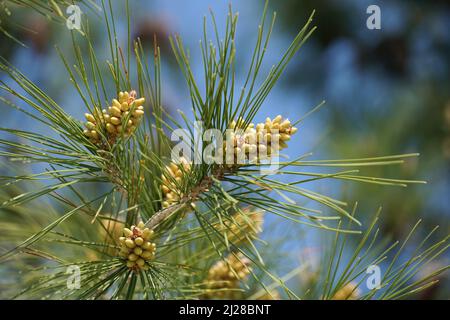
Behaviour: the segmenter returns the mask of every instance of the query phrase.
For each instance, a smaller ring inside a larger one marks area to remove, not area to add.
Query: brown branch
[[[186,203],[180,203],[172,205],[169,207],[159,211],[152,216],[145,224],[145,226],[151,229],[153,229],[162,222],[169,218],[173,214],[177,212],[181,209],[185,207]]]

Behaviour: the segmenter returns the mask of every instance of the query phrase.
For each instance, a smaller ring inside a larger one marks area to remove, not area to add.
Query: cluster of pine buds
[[[240,281],[245,280],[251,271],[250,266],[250,260],[241,253],[228,255],[226,259],[217,262],[209,269],[206,282],[208,290],[205,298],[230,299],[238,299],[240,295],[239,289],[240,285]]]
[[[232,121],[229,126],[230,129],[235,129],[235,133],[232,134],[233,144],[233,151],[234,159],[227,159],[227,145],[224,141],[224,154],[227,164],[229,164],[230,160],[234,160],[233,163],[238,163],[240,157],[247,159],[250,163],[254,163],[269,158],[273,150],[278,151],[287,147],[287,141],[290,140],[291,136],[296,133],[298,129],[292,126],[291,122],[287,119],[284,119],[280,114],[273,119],[267,118],[264,123],[258,123],[256,126],[252,123],[248,124],[245,130],[241,133],[244,122],[242,118],[240,118],[236,121]],[[274,145],[272,141],[278,141],[278,145]]]
[[[356,284],[352,282],[350,282],[343,287],[338,290],[332,298],[332,300],[355,300],[359,297],[360,293],[360,290],[358,289]]]
[[[229,166],[233,166],[240,163],[240,157],[244,163],[246,159],[251,163],[255,163],[261,160],[267,159],[271,154],[273,148],[283,149],[287,147],[286,143],[298,129],[292,126],[291,122],[287,119],[283,119],[280,114],[273,119],[267,118],[265,123],[260,123],[256,125],[250,123],[245,130],[241,130],[244,126],[244,122],[242,118],[230,123],[229,128],[235,130],[231,135],[233,152],[229,152],[233,158],[228,160],[227,149],[229,146],[226,141],[223,143],[225,162]],[[179,201],[185,195],[181,192],[180,187],[184,175],[191,170],[191,165],[185,158],[181,157],[179,163],[172,162],[166,166],[165,171],[162,175],[162,183],[161,187],[163,196],[162,207],[166,208]],[[273,145],[273,140],[278,141],[278,145]]]
[[[180,157],[180,165],[173,162],[166,166],[165,171],[162,175],[162,181],[163,183],[161,187],[163,195],[162,207],[166,208],[173,204],[178,202],[183,196],[183,195],[179,189],[179,187],[182,183],[183,176],[191,170],[191,164],[187,162],[186,158]]]
[[[142,270],[148,270],[149,267],[147,263],[150,260],[155,256],[156,244],[149,241],[154,234],[153,230],[147,229],[142,221],[136,226],[131,226],[131,228],[123,228],[123,236],[119,238],[120,244],[120,250],[119,255],[126,260],[127,267],[135,271]]]
[[[112,99],[112,106],[108,107],[108,110],[103,109],[101,113],[96,109],[94,115],[86,112],[85,116],[87,121],[85,125],[86,127],[84,133],[90,140],[93,144],[100,145],[102,141],[102,136],[106,137],[109,143],[113,144],[119,136],[128,137],[135,131],[144,113],[144,106],[145,98],[136,99],[136,91],[132,90],[129,94],[127,91],[119,93],[118,99]]]
[[[234,214],[232,220],[228,221],[227,220],[224,224],[220,224],[215,228],[227,234],[229,241],[236,245],[239,245],[248,242],[248,241],[256,238],[258,234],[262,232],[262,228],[264,220],[264,214],[262,210],[249,208],[244,208],[238,213]]]

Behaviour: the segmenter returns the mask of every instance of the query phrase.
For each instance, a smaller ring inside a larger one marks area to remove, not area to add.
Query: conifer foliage
[[[84,20],[82,32],[72,31],[73,52],[58,51],[63,65],[85,111],[85,120],[75,118],[19,70],[5,60],[0,61],[0,70],[9,80],[0,82],[2,103],[46,126],[48,131],[43,133],[13,128],[0,128],[9,139],[0,139],[0,152],[2,167],[0,203],[1,267],[14,284],[2,293],[11,298],[104,299],[194,299],[299,298],[311,291],[297,292],[285,284],[288,278],[281,276],[272,267],[269,245],[262,236],[267,216],[337,236],[330,245],[328,266],[313,285],[323,289],[313,297],[324,299],[371,298],[370,293],[363,295],[357,287],[364,283],[359,268],[384,260],[391,247],[370,259],[376,236],[368,241],[375,224],[367,226],[357,219],[356,206],[352,211],[346,202],[314,190],[310,183],[337,180],[347,183],[368,183],[383,186],[404,186],[422,181],[367,176],[359,172],[368,166],[387,166],[400,164],[418,154],[409,154],[352,159],[317,160],[289,149],[289,140],[301,139],[301,125],[308,115],[319,109],[323,102],[301,119],[288,119],[278,114],[262,115],[259,111],[265,99],[292,59],[314,31],[312,14],[276,63],[265,76],[261,74],[265,54],[268,49],[276,15],[269,16],[266,2],[254,40],[255,45],[242,87],[236,78],[236,56],[246,54],[237,49],[235,39],[238,17],[230,7],[223,35],[218,32],[215,17],[211,12],[212,42],[208,33],[207,19],[204,23],[204,37],[199,44],[205,73],[196,75],[191,67],[189,51],[178,34],[169,40],[190,95],[184,103],[192,108],[171,115],[162,98],[161,56],[157,41],[149,53],[137,38],[119,39],[115,22],[121,14],[130,22],[133,7],[116,7],[117,3],[101,1],[103,36],[109,43],[109,57],[103,60],[90,34],[89,20]],[[393,264],[382,283],[380,298],[403,297],[433,284],[446,267],[418,280],[413,279],[417,267],[424,267],[446,251],[449,242],[446,238],[425,248],[425,241],[406,263]],[[211,162],[201,158],[209,144],[199,144],[193,129],[200,122],[204,130],[215,129],[230,140],[210,141],[216,148],[212,158],[223,160]],[[368,259],[364,265],[352,259],[345,265],[340,247],[343,238],[357,237],[361,241],[355,252]],[[172,152],[176,146],[171,136],[180,129],[186,133],[182,139],[190,153],[174,159]],[[67,269],[73,267],[79,271],[81,287],[74,291],[68,284]],[[38,164],[39,172],[23,172],[22,162]],[[268,165],[277,166],[275,171],[264,171]],[[285,160],[281,153],[288,151],[292,157]],[[254,117],[268,118],[257,124]]]

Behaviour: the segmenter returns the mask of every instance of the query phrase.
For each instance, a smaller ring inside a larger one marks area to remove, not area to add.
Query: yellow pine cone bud
[[[232,121],[229,125],[229,129],[234,129],[235,131],[231,136],[232,138],[231,145],[224,141],[224,148],[223,152],[225,159],[225,163],[231,166],[235,164],[243,164],[246,160],[253,163],[257,162],[258,158],[257,153],[258,149],[257,140],[257,133],[252,122],[243,131],[244,121],[241,117],[236,121]],[[233,149],[229,152],[227,152],[229,148]]]
[[[228,127],[231,129],[242,129],[245,123],[244,119],[241,117],[239,117],[236,122],[233,120],[229,125]],[[253,123],[249,123],[247,128],[245,129],[247,130],[254,127],[254,125]]]
[[[227,234],[228,240],[235,245],[239,245],[256,238],[258,234],[262,232],[262,228],[264,220],[264,212],[261,210],[250,208],[245,208],[240,212],[235,213],[230,221],[226,221],[223,225],[219,223],[215,228]]]
[[[292,135],[296,133],[298,130],[297,128],[292,126],[291,122],[287,119],[283,119],[283,118],[280,114],[273,119],[267,118],[266,119],[265,123],[258,124],[257,127],[258,132],[265,132],[264,141],[265,139],[269,146],[271,143],[272,137],[270,134],[274,129],[278,139],[280,149],[287,148],[287,144],[285,142],[290,140]]]
[[[84,135],[88,137],[93,144],[102,145],[102,136],[106,137],[109,143],[113,143],[121,136],[128,137],[133,134],[141,120],[144,113],[144,108],[145,98],[136,98],[136,91],[129,92],[119,92],[119,96],[118,99],[112,99],[112,105],[106,110],[102,110],[101,114],[96,108],[96,115],[94,115],[87,113],[85,115],[87,121],[85,125]]]
[[[119,256],[124,259],[127,267],[135,271],[144,270],[148,270],[149,266],[147,262],[154,258],[156,250],[156,244],[149,241],[154,234],[153,230],[146,228],[144,223],[140,222],[137,226],[131,226],[131,228],[123,228],[123,236],[119,238],[120,247]]]
[[[343,287],[339,289],[336,293],[332,298],[332,300],[356,300],[360,295],[360,290],[358,289],[356,284],[352,282],[350,282]]]
[[[162,207],[166,208],[173,204],[177,203],[183,196],[182,192],[179,188],[181,182],[184,175],[190,172],[191,168],[191,163],[190,165],[184,157],[181,157],[178,165],[174,162],[172,162],[166,166],[165,171],[162,175],[162,179],[163,183],[161,187],[162,192],[163,196]]]
[[[229,124],[229,128],[235,130],[231,136],[232,140],[231,144],[224,141],[224,150],[225,163],[231,166],[237,164],[243,164],[244,160],[250,163],[257,163],[261,160],[268,159],[272,152],[272,147],[280,150],[287,147],[287,143],[291,138],[291,136],[297,132],[297,128],[293,127],[289,120],[284,119],[280,114],[273,119],[267,118],[264,123],[259,123],[255,126],[252,122],[243,131],[244,121],[241,117],[237,121],[233,121]],[[274,141],[278,141],[278,146],[274,146]],[[228,148],[233,148],[228,152]]]
[[[206,281],[208,292],[205,296],[206,298],[227,299],[238,299],[240,293],[238,290],[240,286],[240,281],[246,280],[251,271],[250,266],[250,260],[241,253],[235,254],[229,254],[226,259],[217,262],[209,269]],[[227,289],[229,290],[222,290]]]

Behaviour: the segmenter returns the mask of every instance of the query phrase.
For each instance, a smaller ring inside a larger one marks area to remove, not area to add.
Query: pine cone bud
[[[154,234],[153,230],[147,229],[142,221],[136,226],[131,226],[131,228],[124,228],[123,231],[124,236],[119,238],[120,247],[119,256],[123,258],[128,268],[135,270],[133,271],[145,270],[149,269],[148,261],[154,258],[156,250],[156,244],[149,241]]]
[[[265,132],[265,140],[268,146],[270,146],[272,139],[271,134],[273,129],[276,132],[273,138],[278,138],[279,144],[279,148],[283,149],[287,147],[287,145],[285,142],[290,140],[292,135],[296,133],[298,129],[292,126],[291,122],[287,119],[283,119],[281,115],[277,115],[273,120],[267,117],[265,123],[258,124],[257,127],[258,132]]]
[[[332,298],[332,300],[356,300],[360,295],[360,290],[358,289],[356,284],[352,282],[350,282],[343,287],[339,289],[336,293]]]
[[[181,183],[183,176],[191,170],[191,164],[187,162],[186,158],[180,157],[180,165],[173,162],[166,166],[165,173],[162,174],[162,179],[163,183],[161,187],[163,198],[162,207],[166,208],[173,204],[177,203],[183,196],[182,190],[179,190],[179,184]]]
[[[238,290],[240,286],[240,281],[246,280],[251,271],[250,264],[250,260],[240,253],[236,255],[232,254],[228,255],[226,259],[216,263],[209,269],[206,283],[209,290],[205,298],[232,299],[240,298]],[[222,290],[224,289],[230,289],[228,290]]]
[[[262,232],[262,228],[264,220],[264,214],[262,210],[255,209],[249,208],[244,208],[241,212],[233,214],[233,219],[222,224],[218,224],[215,228],[220,231],[226,234],[229,241],[235,245],[240,245],[247,242],[252,239],[254,239]]]
[[[94,115],[87,113],[85,115],[87,121],[85,125],[84,135],[88,137],[92,143],[101,146],[102,144],[102,137],[104,137],[113,145],[119,136],[129,137],[133,134],[141,120],[144,113],[144,106],[145,98],[136,99],[136,93],[133,89],[130,93],[126,92],[119,92],[119,98],[112,100],[112,105],[108,107],[108,109],[101,112],[95,111],[96,115]]]
[[[283,149],[287,147],[286,141],[290,140],[292,135],[297,132],[297,128],[293,127],[288,119],[283,119],[280,114],[273,119],[267,118],[265,123],[259,123],[255,126],[252,122],[243,131],[244,121],[241,117],[236,121],[232,121],[229,125],[229,129],[233,129],[236,131],[231,135],[232,141],[231,145],[224,141],[224,151],[225,163],[231,166],[238,164],[243,164],[244,159],[250,163],[257,163],[262,160],[268,159],[272,152],[272,148]],[[229,147],[233,149],[228,153],[232,155],[232,160],[227,153]],[[273,141],[278,141],[278,145],[274,145]]]

